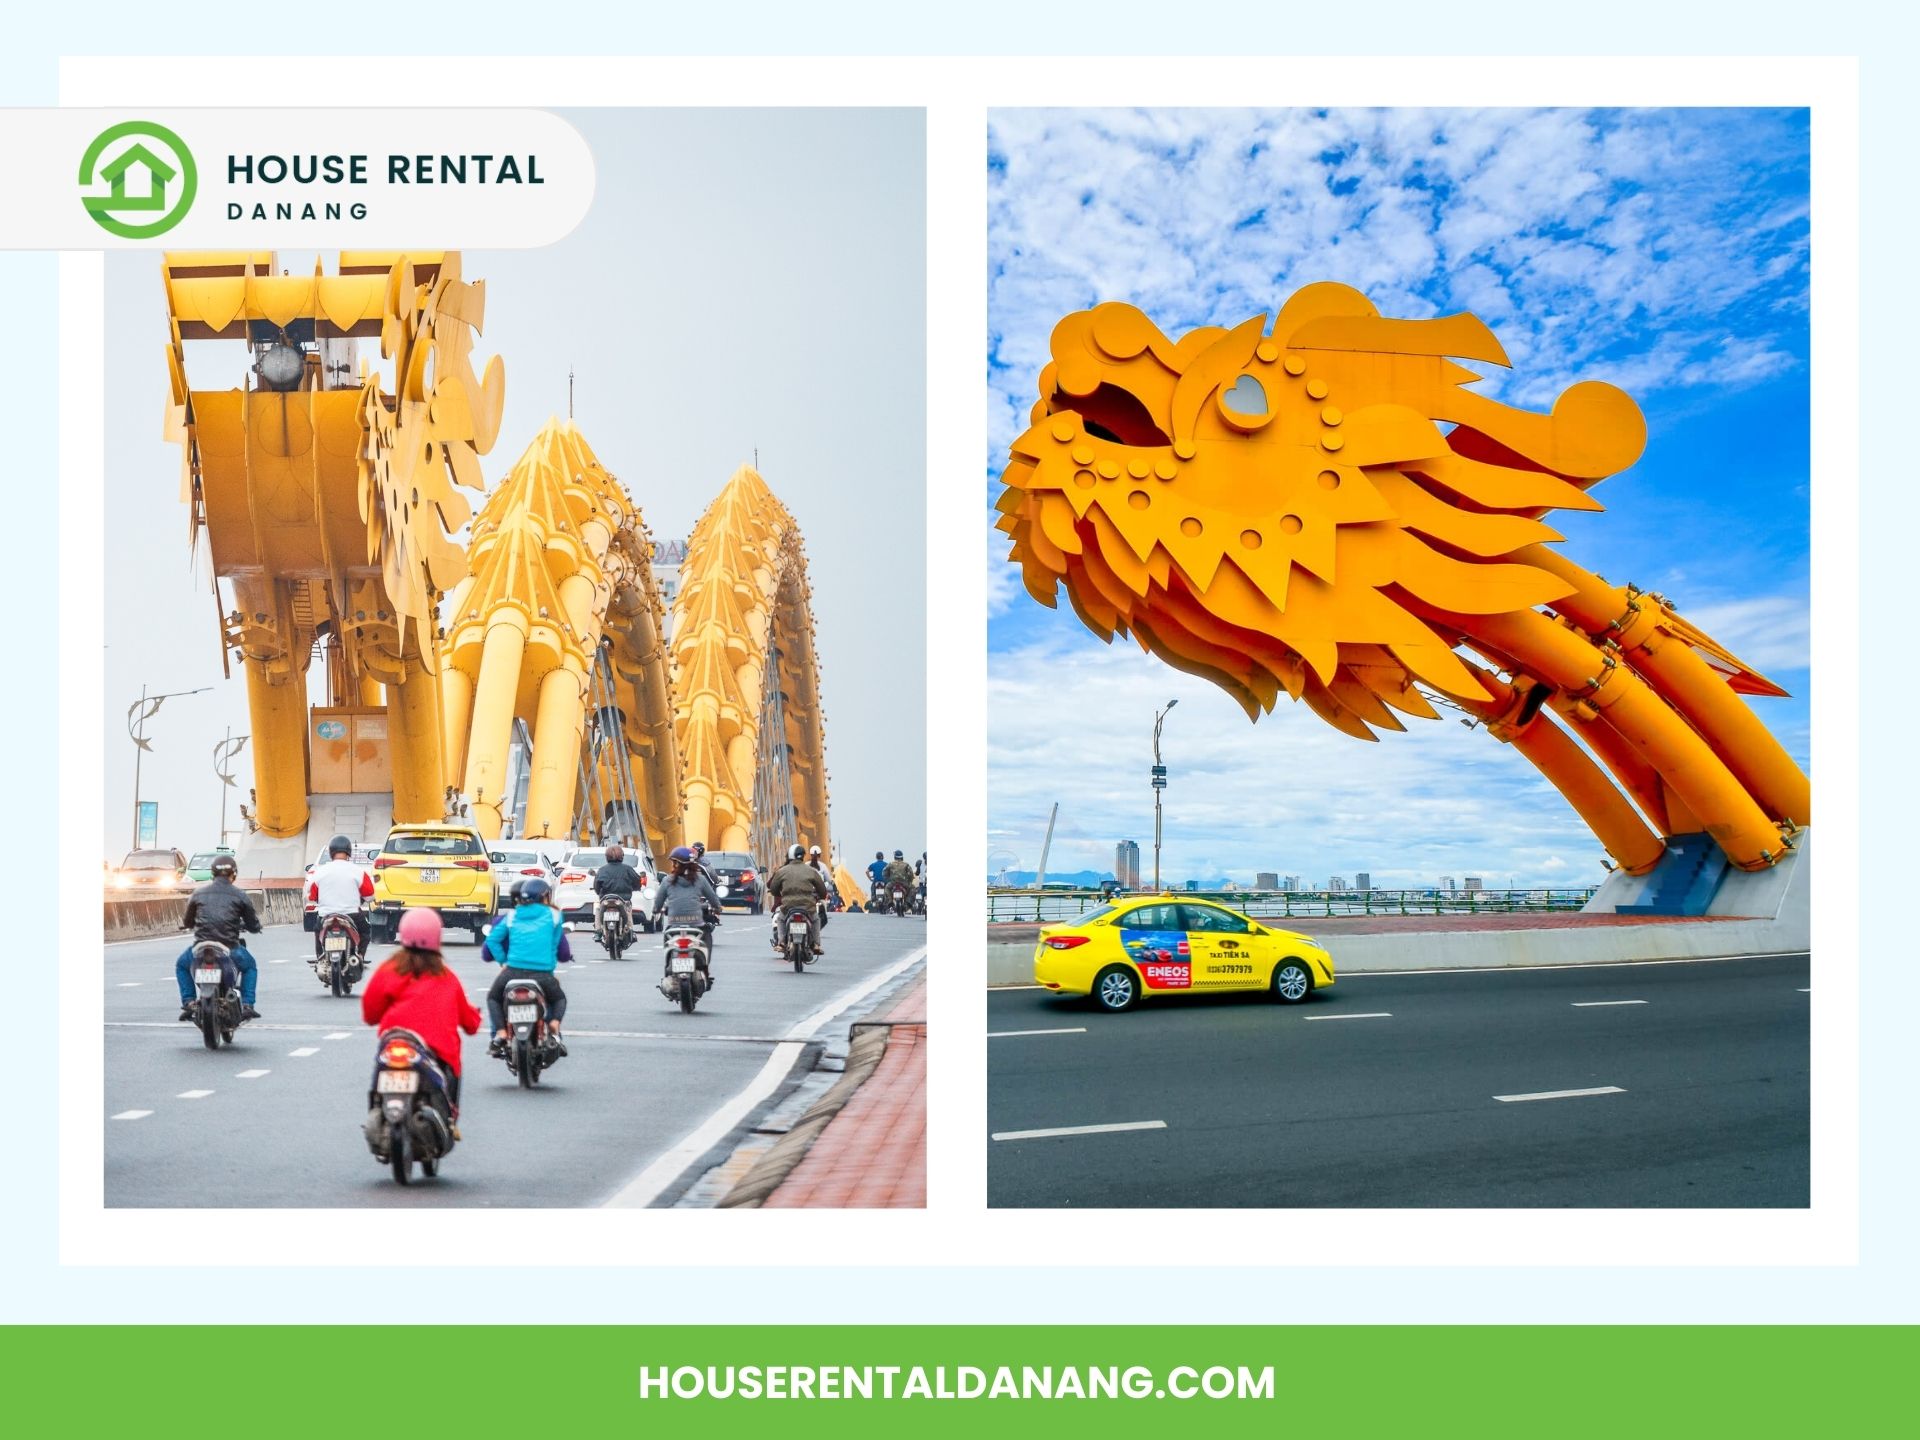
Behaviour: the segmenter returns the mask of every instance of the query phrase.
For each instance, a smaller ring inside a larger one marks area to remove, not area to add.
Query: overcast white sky
[[[715,492],[758,446],[761,470],[807,536],[825,706],[834,836],[850,856],[898,846],[915,855],[925,848],[924,659],[871,643],[877,622],[894,636],[925,633],[924,118],[920,110],[712,110],[564,111],[593,147],[599,174],[593,211],[570,239],[543,251],[466,253],[465,276],[488,282],[487,324],[476,351],[505,357],[508,401],[500,438],[483,467],[496,483],[548,416],[566,413],[568,368],[576,371],[576,419],[603,462],[628,486],[656,538],[684,537]],[[157,256],[118,252],[107,257],[108,388],[103,856],[117,860],[131,842],[134,747],[125,735],[125,710],[148,684],[156,693],[212,686],[212,692],[168,702],[152,725],[141,793],[160,804],[160,843],[191,850],[215,843],[221,797],[211,755],[225,728],[249,729],[243,681],[222,679],[213,598],[188,552],[177,448],[163,442],[165,310]],[[239,384],[246,364],[241,346],[215,346],[228,372],[189,362],[196,387]],[[251,746],[242,755],[235,802],[251,782]],[[312,254],[284,258],[311,269]]]

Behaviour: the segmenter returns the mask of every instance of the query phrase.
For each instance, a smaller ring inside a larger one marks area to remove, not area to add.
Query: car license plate
[[[533,1023],[537,1020],[538,1006],[530,1004],[524,1005],[513,1005],[508,1007],[508,1016],[509,1022],[514,1024]]]
[[[413,1094],[419,1089],[419,1073],[409,1070],[407,1071],[382,1071],[377,1075],[376,1088],[377,1093],[390,1094]]]
[[[670,956],[670,964],[671,972],[676,975],[689,974],[695,970],[695,958],[689,953],[677,953]]]
[[[205,968],[196,970],[195,975],[195,981],[197,985],[220,985],[223,973],[217,968]]]
[[[422,882],[428,885],[435,885],[440,882],[441,872],[438,868],[424,868],[421,873]]]

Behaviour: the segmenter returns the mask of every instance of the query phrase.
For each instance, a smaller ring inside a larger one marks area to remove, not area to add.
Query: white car
[[[572,850],[560,867],[555,899],[564,924],[592,926],[595,922],[593,879],[598,869],[607,862],[604,846]],[[652,887],[658,882],[651,858],[644,846],[624,847],[626,861],[640,874],[641,888],[634,894],[633,911],[636,929],[650,929],[649,912],[653,898]]]

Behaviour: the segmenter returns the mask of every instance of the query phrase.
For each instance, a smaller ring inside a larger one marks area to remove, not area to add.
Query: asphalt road
[[[989,1161],[989,1204],[1004,1207],[1803,1207],[1809,1203],[1809,957],[1803,954],[1747,960],[1565,969],[1346,976],[1302,1005],[1282,1008],[1261,996],[1211,996],[1147,1003],[1117,1017],[1037,990],[993,991],[989,1003],[989,1131]],[[1098,1126],[1155,1126],[1018,1139],[1019,1132]]]
[[[384,1206],[569,1207],[601,1204],[753,1080],[795,1025],[926,943],[924,922],[835,915],[826,932],[828,954],[805,974],[775,961],[764,918],[732,913],[716,934],[715,987],[689,1017],[658,993],[658,939],[646,936],[628,959],[611,963],[588,933],[572,934],[576,963],[561,968],[570,1003],[565,1025],[570,1055],[523,1092],[501,1061],[486,1059],[484,1035],[464,1042],[463,1141],[444,1162],[438,1179],[400,1188],[373,1159],[361,1136],[374,1035],[360,1020],[359,995],[335,1000],[306,965],[312,938],[297,927],[272,927],[249,946],[260,961],[259,1020],[243,1026],[231,1046],[207,1052],[196,1028],[180,1022],[172,966],[184,939],[126,942],[105,947],[106,1203],[110,1206]],[[446,956],[480,1010],[495,970],[472,944],[450,938]]]

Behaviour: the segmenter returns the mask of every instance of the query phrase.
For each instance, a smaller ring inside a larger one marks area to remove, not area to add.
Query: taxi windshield
[[[476,837],[463,833],[428,833],[398,834],[391,836],[384,849],[385,853],[393,855],[476,855],[484,852]]]

